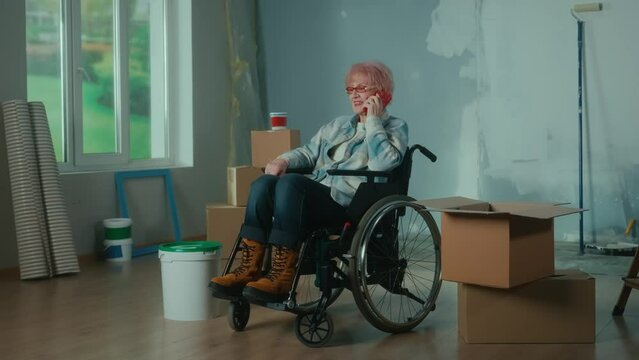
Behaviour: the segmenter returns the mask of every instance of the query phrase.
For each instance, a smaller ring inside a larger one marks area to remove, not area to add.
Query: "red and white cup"
[[[268,115],[270,115],[272,130],[279,130],[286,129],[287,125],[287,112],[272,112]]]

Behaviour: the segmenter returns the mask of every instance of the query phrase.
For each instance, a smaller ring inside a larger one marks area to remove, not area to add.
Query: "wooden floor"
[[[0,359],[301,359],[517,359],[637,359],[639,352],[639,290],[632,293],[624,317],[614,319],[610,314],[622,284],[619,276],[597,275],[597,339],[595,344],[581,345],[576,344],[470,345],[459,339],[457,333],[456,284],[444,282],[435,311],[411,333],[390,335],[377,330],[367,323],[357,310],[350,293],[346,291],[329,310],[335,321],[335,332],[331,342],[326,347],[317,349],[307,348],[295,339],[293,314],[253,306],[249,324],[244,332],[233,332],[227,325],[225,316],[205,321],[187,322],[164,320],[163,313],[160,263],[155,255],[135,259],[126,267],[100,263],[84,264],[81,274],[37,281],[21,281],[13,279],[0,279]]]

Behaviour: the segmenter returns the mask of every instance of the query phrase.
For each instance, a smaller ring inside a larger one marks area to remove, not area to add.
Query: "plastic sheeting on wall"
[[[231,90],[230,133],[231,145],[228,162],[228,166],[245,165],[250,163],[250,130],[262,129],[264,125],[261,102],[259,94],[259,81],[257,73],[256,16],[255,18],[256,7],[254,1],[236,1],[226,0],[225,5],[229,54],[229,65],[231,69]]]

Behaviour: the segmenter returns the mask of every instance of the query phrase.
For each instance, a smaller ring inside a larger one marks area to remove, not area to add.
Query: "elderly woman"
[[[383,63],[371,61],[352,65],[345,77],[346,92],[355,116],[341,116],[321,127],[308,144],[283,154],[266,166],[265,174],[251,184],[244,223],[240,231],[242,255],[241,264],[229,274],[211,279],[211,286],[214,296],[228,298],[243,295],[250,299],[269,302],[278,302],[286,299],[294,276],[299,244],[312,230],[322,227],[340,227],[348,220],[346,210],[362,178],[342,176],[327,176],[327,169],[387,171],[401,164],[408,141],[408,130],[405,121],[387,114],[386,107],[392,96],[394,86],[391,71]],[[265,248],[272,245],[272,263],[269,273],[260,278]],[[285,174],[288,167],[293,168],[314,168],[312,175]]]

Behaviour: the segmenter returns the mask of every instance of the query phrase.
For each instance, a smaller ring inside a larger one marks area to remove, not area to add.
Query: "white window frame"
[[[150,92],[151,100],[151,131],[158,131],[165,141],[153,141],[159,137],[151,136],[151,157],[164,153],[164,158],[137,160],[130,159],[128,84],[128,39],[127,34],[128,0],[114,0],[114,84],[114,105],[116,124],[116,152],[108,154],[87,154],[83,153],[82,84],[84,75],[81,66],[81,25],[80,12],[81,0],[61,0],[61,75],[63,87],[63,114],[65,125],[63,136],[65,162],[58,162],[59,170],[64,173],[186,166],[193,166],[193,141],[191,17],[191,1],[179,0],[164,0],[161,5],[163,14],[161,23],[151,14],[152,31],[163,31],[162,42],[151,43],[151,59],[157,59],[158,48],[164,48],[162,55],[164,66],[159,69],[150,64],[151,78],[164,83],[164,87],[153,86]]]

